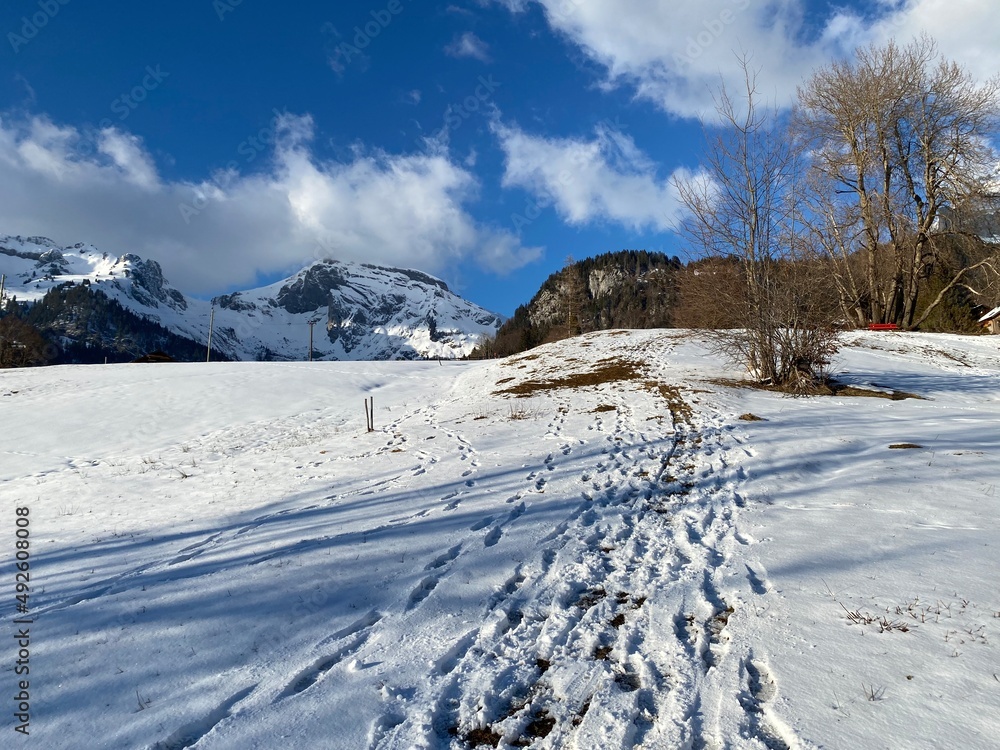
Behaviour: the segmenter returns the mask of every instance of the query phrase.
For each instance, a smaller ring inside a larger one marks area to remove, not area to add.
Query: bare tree
[[[710,137],[703,173],[678,184],[679,195],[690,216],[683,231],[699,257],[719,259],[692,278],[694,294],[723,309],[706,315],[707,320],[738,320],[738,328],[718,329],[712,334],[720,350],[743,363],[759,381],[799,389],[811,388],[834,349],[836,335],[829,323],[836,311],[818,293],[824,282],[816,263],[807,258],[797,223],[796,191],[797,157],[775,111],[762,108],[754,74],[745,56],[741,61],[746,87],[737,100],[723,86],[715,101],[722,125],[714,137]]]
[[[815,73],[799,91],[795,128],[811,159],[809,199],[813,242],[829,259],[845,318],[856,324],[893,323],[906,328],[918,327],[954,288],[1000,270],[1000,258],[994,249],[980,242],[979,252],[968,256],[967,261],[948,271],[953,274],[935,299],[919,301],[924,281],[944,261],[942,237],[964,232],[952,218],[971,209],[990,192],[990,177],[998,159],[987,139],[995,130],[1000,112],[1000,77],[979,85],[957,64],[940,58],[934,41],[925,36],[902,48],[893,43],[859,49],[852,61],[835,62]]]

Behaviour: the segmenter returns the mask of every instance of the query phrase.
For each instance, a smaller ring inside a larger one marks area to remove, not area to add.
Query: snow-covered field
[[[842,381],[871,389],[908,391],[924,398],[790,397],[711,383],[737,375],[690,334],[652,331],[592,334],[503,361],[483,363],[260,363],[70,367],[0,372],[0,494],[7,523],[2,608],[4,747],[71,748],[581,748],[993,748],[1000,744],[1000,337],[852,333],[833,368]],[[31,509],[30,737],[15,734],[14,513],[15,506]],[[376,431],[366,433],[363,398],[374,397]]]

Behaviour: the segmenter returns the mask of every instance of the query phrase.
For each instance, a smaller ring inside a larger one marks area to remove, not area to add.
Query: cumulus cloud
[[[653,101],[665,111],[684,117],[710,117],[715,110],[712,95],[721,81],[739,89],[742,75],[735,56],[748,54],[753,68],[761,68],[760,81],[779,104],[791,103],[797,84],[815,68],[835,58],[850,54],[857,45],[895,38],[905,43],[924,30],[939,39],[943,54],[968,66],[973,72],[985,76],[1000,70],[1000,26],[987,22],[994,12],[993,0],[882,0],[865,8],[867,15],[836,7],[817,25],[815,18],[807,18],[805,0],[702,0],[697,3],[678,3],[671,0],[494,0],[516,13],[535,3],[542,7],[550,27],[576,45],[607,71],[605,86],[631,85],[639,97]]]
[[[514,126],[496,124],[494,128],[506,157],[503,185],[507,187],[518,186],[531,192],[540,206],[552,205],[564,220],[574,225],[602,222],[616,223],[637,231],[648,229],[668,231],[676,228],[684,215],[674,181],[693,176],[682,168],[666,179],[659,179],[655,165],[637,147],[630,137],[609,127],[599,126],[593,139],[547,138],[529,134]]]
[[[454,57],[468,57],[473,58],[488,64],[491,60],[489,53],[489,45],[472,32],[466,32],[456,39],[445,48],[446,53]]]
[[[1000,72],[1000,24],[995,23],[996,3],[991,0],[885,0],[890,10],[859,34],[859,41],[870,41],[882,43],[891,38],[904,42],[926,32],[939,43],[941,53],[947,58],[959,62],[980,80],[986,80]]]
[[[224,287],[253,283],[257,276],[286,272],[320,257],[373,262],[443,273],[466,259],[498,272],[508,271],[539,258],[541,249],[523,247],[516,235],[476,223],[466,206],[477,198],[477,179],[443,151],[397,155],[380,151],[360,152],[341,162],[319,161],[311,150],[313,127],[310,117],[279,116],[268,145],[253,140],[240,145],[233,161],[210,178],[196,182],[167,180],[160,173],[140,138],[113,128],[91,131],[57,125],[47,118],[0,119],[0,233],[46,235],[61,243],[90,242],[112,254],[131,252],[160,261],[173,285],[196,294],[212,293]],[[252,158],[257,171],[247,171]]]

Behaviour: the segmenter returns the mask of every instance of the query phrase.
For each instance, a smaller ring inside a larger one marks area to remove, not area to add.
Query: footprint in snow
[[[502,530],[498,525],[490,531],[484,539],[484,547],[490,547],[495,546],[500,540],[502,536]]]
[[[474,524],[470,527],[470,531],[478,531],[488,526],[493,522],[494,518],[493,516],[488,516],[482,519],[481,519]]]

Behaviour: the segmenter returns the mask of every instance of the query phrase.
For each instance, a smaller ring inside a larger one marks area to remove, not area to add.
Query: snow
[[[978,322],[984,323],[993,319],[1000,315],[1000,305],[986,313],[980,318]]]
[[[213,351],[233,360],[309,360],[310,323],[319,323],[313,331],[314,360],[448,359],[468,356],[486,335],[494,334],[501,318],[450,292],[442,281],[417,271],[330,260],[318,261],[288,278],[263,287],[223,296],[238,304],[213,307],[212,301],[189,298],[165,284],[159,264],[129,254],[114,258],[90,245],[79,244],[63,249],[47,238],[0,236],[0,272],[6,275],[5,298],[14,296],[21,302],[37,302],[51,289],[66,283],[89,285],[132,312],[192,341],[207,344],[210,327],[213,332]],[[311,309],[293,312],[278,303],[282,290],[295,284],[316,283],[315,277],[336,277],[336,288],[322,291],[324,301],[330,291],[343,318],[336,321],[336,341],[327,334],[329,304],[308,305]]]
[[[833,368],[839,379],[863,389],[910,392],[922,398],[793,397],[717,384],[740,374],[717,358],[698,336],[676,331],[593,333],[506,360],[481,363],[369,362],[164,364],[49,368],[0,372],[5,431],[0,441],[0,494],[4,508],[30,507],[32,551],[31,736],[18,745],[43,748],[467,748],[479,741],[507,748],[990,748],[1000,728],[997,466],[1000,455],[1000,338],[895,333],[850,333]],[[571,387],[542,387],[521,398],[498,392],[608,367],[619,360],[639,363],[644,377]],[[366,433],[362,400],[375,398],[375,432]],[[1,678],[8,696],[15,680],[8,652]],[[12,607],[4,607],[3,632],[14,633]]]

